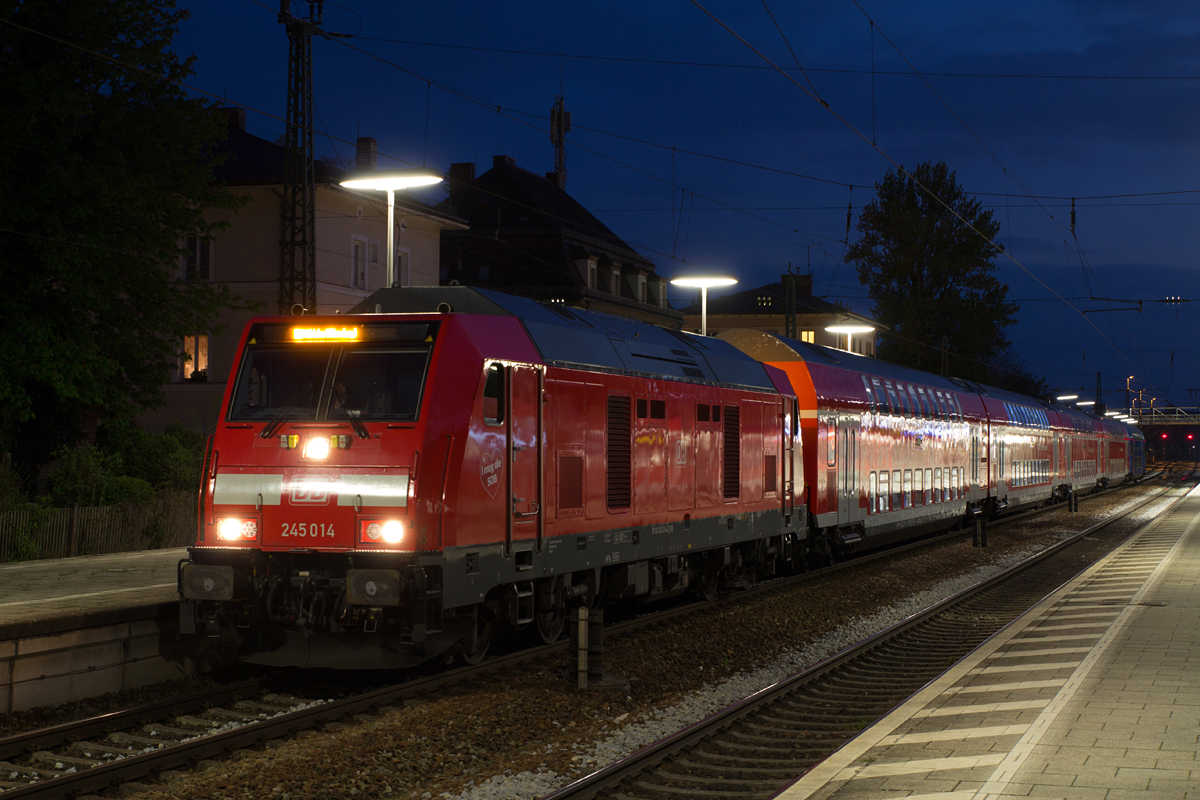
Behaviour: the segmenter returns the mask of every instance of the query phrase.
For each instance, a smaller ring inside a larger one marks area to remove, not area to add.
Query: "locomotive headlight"
[[[218,530],[218,534],[221,539],[228,541],[240,540],[242,538],[241,534],[242,520],[229,518],[220,520]]]
[[[403,528],[401,523],[396,520],[389,520],[383,523],[382,530],[382,537],[384,542],[388,544],[397,544],[401,542],[403,538]]]
[[[326,436],[320,437],[312,437],[305,440],[302,453],[303,457],[307,459],[322,460],[328,457],[330,450],[330,439]]]
[[[256,519],[231,518],[225,518],[218,521],[218,538],[227,541],[243,541],[256,539],[258,534],[258,523]]]

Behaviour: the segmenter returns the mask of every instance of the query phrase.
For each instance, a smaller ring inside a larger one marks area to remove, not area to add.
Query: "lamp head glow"
[[[1061,402],[1066,401],[1077,400],[1079,396],[1076,394],[1065,394],[1065,395],[1056,396],[1055,400]]]
[[[317,342],[340,341],[356,341],[360,335],[360,329],[354,325],[350,327],[295,327],[291,329],[291,339],[297,342],[306,341]]]
[[[696,276],[694,277],[683,277],[672,279],[670,283],[677,286],[693,288],[709,288],[729,286],[737,284],[738,281],[732,278],[724,277],[714,277]]]
[[[1083,400],[1076,403],[1077,406],[1091,406],[1095,405],[1095,401],[1091,400]]]
[[[408,170],[368,171],[353,173],[340,182],[341,186],[348,189],[363,190],[396,191],[433,185],[443,181],[443,177],[438,173],[425,169],[406,169]]]
[[[876,328],[873,326],[862,324],[857,325],[853,324],[837,324],[824,327],[824,331],[839,334],[860,334],[873,332]]]

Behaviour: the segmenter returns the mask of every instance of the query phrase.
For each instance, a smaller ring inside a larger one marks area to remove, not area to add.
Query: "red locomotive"
[[[496,629],[530,629],[545,642],[559,638],[572,604],[597,606],[693,591],[703,596],[830,552],[946,528],[972,514],[1043,501],[1136,472],[1127,449],[1137,430],[1034,400],[748,330],[710,339],[601,314],[465,287],[381,290],[348,316],[258,318],[248,324],[203,469],[198,540],[180,569],[181,630],[231,638],[245,659],[268,664],[370,668],[402,667],[447,654],[469,663],[484,657]]]

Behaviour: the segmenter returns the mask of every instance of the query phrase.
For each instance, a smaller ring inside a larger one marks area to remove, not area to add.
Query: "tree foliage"
[[[74,441],[82,414],[119,418],[161,403],[164,384],[178,359],[182,335],[214,331],[217,311],[236,303],[227,289],[204,282],[182,282],[176,269],[187,237],[210,237],[215,229],[203,219],[203,208],[236,208],[237,200],[213,182],[208,154],[224,135],[225,123],[213,104],[190,96],[178,83],[191,73],[192,59],[178,60],[169,45],[185,13],[170,0],[0,0],[0,83],[5,99],[0,117],[0,297],[0,451],[11,448],[18,460],[42,461],[60,445]]]
[[[989,365],[1008,352],[1009,343],[1004,331],[1014,323],[1019,306],[1006,301],[1008,287],[996,278],[993,259],[998,250],[990,243],[999,230],[999,223],[977,200],[966,195],[945,163],[922,163],[911,171],[889,171],[876,186],[877,197],[862,210],[857,226],[860,237],[847,249],[846,260],[856,265],[859,278],[874,303],[872,314],[891,330],[883,335],[877,352],[882,359],[940,373],[943,336],[947,340],[949,374],[982,381],[989,379]]]

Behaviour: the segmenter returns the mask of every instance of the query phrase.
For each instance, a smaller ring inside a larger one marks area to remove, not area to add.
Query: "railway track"
[[[785,680],[546,796],[543,800],[582,800],[603,797],[619,800],[677,800],[681,798],[769,798],[937,676],[1046,595],[1127,537],[1118,524],[1141,508],[1161,498],[1161,494],[1142,502],[1118,517],[1098,523],[1051,548],[884,631],[806,671]],[[1195,484],[1167,486],[1175,501]]]
[[[270,741],[343,720],[372,714],[385,707],[456,684],[481,679],[557,653],[568,647],[565,641],[490,659],[477,666],[457,669],[336,700],[318,701],[269,691],[262,680],[249,681],[133,709],[0,739],[0,794],[5,798],[56,798],[104,791],[145,777],[189,767]],[[764,592],[782,591],[798,583],[920,547],[970,534],[959,531],[842,562],[820,570],[776,580],[716,600],[715,605],[741,602]],[[605,636],[617,636],[713,607],[715,602],[696,602],[609,625]]]

